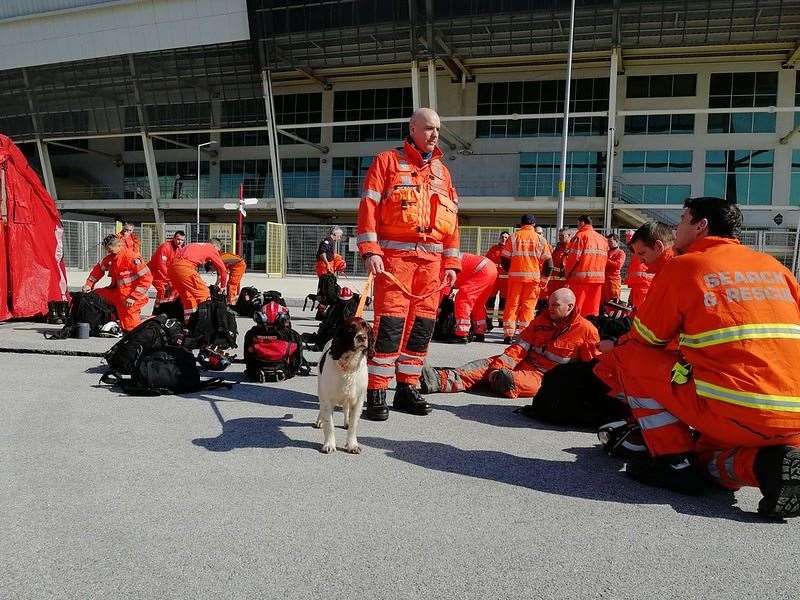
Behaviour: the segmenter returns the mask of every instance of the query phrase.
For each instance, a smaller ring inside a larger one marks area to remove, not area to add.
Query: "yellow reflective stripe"
[[[740,406],[762,410],[800,412],[800,397],[763,394],[734,390],[696,379],[695,382],[697,395]]]
[[[756,339],[800,339],[800,325],[779,323],[766,323],[762,324],[752,324],[716,329],[694,334],[680,334],[680,344],[692,348],[700,348],[737,341]]]
[[[644,340],[653,345],[666,345],[669,340],[664,340],[657,338],[653,332],[648,327],[644,325],[638,317],[635,317],[633,323],[634,328],[637,332]]]

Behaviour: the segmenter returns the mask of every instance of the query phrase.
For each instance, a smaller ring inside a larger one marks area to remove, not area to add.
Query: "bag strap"
[[[230,382],[226,381],[223,377],[216,377],[205,381],[201,382],[198,391],[203,390],[223,388],[230,389],[232,388],[235,382]]]

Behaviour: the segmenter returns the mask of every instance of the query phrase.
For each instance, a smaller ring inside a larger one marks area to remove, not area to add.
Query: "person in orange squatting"
[[[461,257],[462,268],[453,287],[458,290],[455,297],[454,304],[455,330],[453,336],[447,341],[453,343],[468,343],[470,331],[474,334],[476,341],[484,341],[487,328],[486,298],[493,291],[497,276],[497,269],[493,262],[487,257],[464,253]],[[450,290],[442,290],[444,294]]]
[[[234,305],[237,301],[241,287],[241,282],[246,271],[247,267],[247,263],[242,257],[230,252],[221,252],[220,256],[228,272],[227,295],[227,301],[229,305]],[[217,239],[218,242],[222,245],[222,241]]]
[[[128,250],[132,251],[135,255],[140,255],[141,249],[141,241],[134,231],[134,224],[129,221],[123,222],[121,231],[116,235],[123,243],[124,247]]]
[[[176,231],[171,239],[160,244],[149,261],[148,266],[153,276],[152,286],[156,289],[155,307],[162,303],[174,300],[178,296],[171,285],[167,274],[168,268],[178,249],[184,245],[185,241],[185,231]]]
[[[535,309],[541,286],[540,281],[541,275],[548,277],[552,269],[552,260],[549,244],[534,229],[535,219],[533,215],[528,214],[521,217],[519,229],[513,233],[507,241],[502,254],[502,259],[509,275],[506,302],[503,317],[504,343],[511,343],[513,336],[527,327],[535,313]]]
[[[486,307],[487,311],[493,312],[495,305],[495,299],[499,296],[497,307],[499,314],[499,326],[502,327],[502,312],[505,306],[505,300],[507,289],[508,274],[502,266],[501,262],[502,252],[506,242],[511,234],[507,231],[503,231],[500,235],[497,243],[489,248],[485,256],[491,260],[497,268],[498,276],[486,302]],[[487,329],[491,329],[493,325],[489,317],[487,320]]]
[[[640,482],[694,495],[705,489],[700,474],[728,489],[757,485],[764,494],[757,510],[768,517],[792,517],[800,515],[800,369],[800,287],[791,272],[772,257],[743,246],[737,239],[742,222],[742,213],[733,201],[709,197],[686,199],[674,247],[679,256],[667,260],[656,277],[625,341],[600,357],[593,373],[607,386],[609,394],[626,398],[651,457],[628,462],[627,474]],[[664,347],[678,338],[679,353]]]
[[[148,303],[147,293],[153,278],[148,267],[139,255],[124,247],[123,241],[113,234],[106,237],[103,242],[107,255],[91,271],[81,291],[88,292],[92,290],[115,308],[122,331],[126,332],[131,330],[141,323],[141,309]],[[111,278],[111,284],[105,288],[94,289],[96,284],[106,274]]]
[[[646,296],[654,275],[648,272],[647,266],[638,257],[631,247],[631,242],[634,232],[629,230],[625,234],[625,239],[626,243],[632,251],[631,259],[626,273],[625,284],[629,289],[628,304],[634,307],[642,305]]]
[[[368,362],[368,389],[364,417],[371,420],[387,420],[386,389],[396,374],[397,386],[393,402],[394,409],[418,415],[427,415],[432,409],[419,393],[418,383],[434,329],[441,287],[453,285],[461,266],[459,246],[458,199],[449,172],[441,160],[443,152],[437,147],[441,123],[436,111],[421,107],[412,114],[409,124],[409,135],[402,147],[377,154],[366,176],[358,214],[357,241],[360,254],[364,257],[367,270],[376,277],[373,304],[374,312],[375,354]]]
[[[609,249],[605,272],[605,280],[601,300],[601,306],[611,300],[619,300],[621,292],[621,271],[624,265],[626,258],[626,254],[624,250],[620,248],[620,243],[618,235],[613,233],[607,236],[608,244]]]
[[[568,285],[576,295],[576,305],[582,316],[598,315],[605,276],[605,272],[608,255],[608,244],[605,237],[593,229],[591,216],[583,215],[578,218],[578,230],[571,239],[565,252],[564,261],[565,277]]]
[[[168,276],[171,283],[178,295],[184,308],[184,321],[188,323],[189,319],[193,313],[197,311],[198,306],[210,298],[208,286],[198,273],[198,268],[210,262],[217,273],[216,286],[222,290],[226,289],[228,277],[227,270],[220,256],[221,242],[217,239],[212,239],[210,243],[191,243],[178,250],[175,257],[168,267]]]
[[[471,390],[480,385],[485,386],[498,395],[510,398],[535,396],[539,389],[545,373],[557,365],[568,363],[574,359],[584,361],[592,360],[596,356],[599,337],[596,327],[576,311],[574,294],[569,288],[562,288],[553,293],[548,300],[548,309],[540,312],[514,343],[501,354],[490,358],[473,361],[458,368],[435,368],[426,365],[423,371],[422,382],[422,393],[452,393]]]

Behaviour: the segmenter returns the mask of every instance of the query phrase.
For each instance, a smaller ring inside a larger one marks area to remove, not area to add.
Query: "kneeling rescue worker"
[[[468,343],[470,332],[474,334],[476,341],[484,341],[487,330],[487,321],[486,302],[489,295],[493,290],[497,277],[497,269],[494,263],[487,257],[465,253],[461,255],[462,269],[459,273],[454,286],[458,290],[454,302],[455,331],[453,337],[450,341],[456,343]]]
[[[108,254],[92,269],[81,291],[87,292],[92,291],[97,282],[106,274],[111,278],[111,285],[93,290],[108,303],[115,307],[122,331],[126,332],[131,330],[141,323],[141,309],[148,303],[147,293],[152,281],[152,275],[147,265],[139,254],[125,248],[122,240],[114,234],[104,237],[103,244]]]
[[[563,288],[553,292],[548,301],[548,309],[540,312],[514,343],[507,348],[503,354],[470,362],[458,368],[435,368],[427,366],[423,369],[422,386],[423,393],[452,393],[470,390],[479,385],[484,385],[498,395],[510,398],[535,396],[539,389],[544,373],[556,366],[573,360],[589,361],[596,356],[599,337],[596,327],[579,314],[575,307],[575,295],[570,289]]]
[[[178,295],[184,308],[184,321],[188,322],[191,315],[196,312],[199,305],[210,298],[208,286],[198,273],[198,267],[203,266],[209,261],[217,273],[217,280],[216,285],[222,290],[226,289],[228,274],[220,255],[221,243],[218,239],[212,239],[210,243],[191,243],[178,250],[175,257],[168,267],[168,275],[171,283]]]
[[[367,270],[376,276],[374,298],[375,356],[368,361],[369,379],[365,419],[387,420],[386,390],[395,373],[398,381],[393,403],[395,409],[424,416],[432,410],[417,388],[435,323],[442,275],[444,284],[452,286],[461,267],[459,250],[458,201],[448,170],[441,161],[442,153],[437,146],[440,128],[440,118],[432,109],[422,108],[415,111],[409,122],[409,136],[402,147],[378,154],[369,168],[359,209],[357,239],[360,254],[364,257]]]
[[[610,388],[610,394],[626,398],[652,458],[628,463],[627,473],[637,481],[686,493],[699,493],[704,488],[699,473],[724,487],[759,486],[763,495],[758,511],[769,517],[791,517],[800,515],[800,360],[800,287],[791,273],[774,258],[743,246],[737,239],[743,218],[737,205],[721,198],[695,198],[686,200],[674,247],[679,256],[667,260],[655,278],[626,341],[601,357],[593,372]],[[680,353],[664,347],[677,337]]]
[[[157,307],[160,303],[174,300],[177,295],[171,285],[167,273],[169,265],[177,252],[185,243],[185,232],[181,230],[175,232],[172,238],[160,244],[149,261],[148,265],[153,275],[153,280],[152,284],[156,291],[155,307]]]

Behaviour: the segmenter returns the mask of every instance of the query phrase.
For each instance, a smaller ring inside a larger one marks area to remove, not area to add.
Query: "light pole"
[[[215,141],[211,140],[211,141],[199,144],[197,147],[197,192],[196,221],[196,228],[195,235],[199,240],[200,212],[200,205],[201,193],[200,189],[201,177],[201,147],[210,146],[216,143]]]
[[[561,230],[564,226],[567,161],[570,93],[574,36],[575,8],[575,0],[572,0],[571,5],[569,39],[568,60],[565,87],[565,96],[562,143],[560,173],[559,177],[558,186],[559,196],[557,208],[557,229]]]

